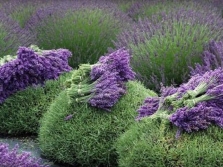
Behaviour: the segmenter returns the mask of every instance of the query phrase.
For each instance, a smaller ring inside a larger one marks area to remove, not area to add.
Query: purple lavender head
[[[19,153],[19,146],[17,145],[12,149],[10,151],[9,146],[9,145],[4,143],[0,143],[0,166],[3,167],[19,167],[49,167],[49,165],[41,165],[41,159],[37,159],[32,157],[30,153],[26,152]]]
[[[109,111],[110,111],[112,106],[117,102],[122,95],[126,92],[124,83],[120,82],[117,78],[117,72],[113,72],[107,71],[95,82],[97,82],[94,89],[92,91],[93,95],[94,96],[90,98],[88,102],[91,106],[103,109]]]
[[[123,81],[125,82],[129,80],[133,80],[135,78],[135,74],[132,69],[130,65],[130,59],[131,57],[129,53],[125,48],[121,48],[105,56],[101,56],[98,62],[92,69],[91,72],[91,79],[94,80],[95,80],[101,76],[104,72],[108,71],[113,72],[117,72],[117,78],[119,81]]]
[[[169,119],[171,123],[172,123],[179,128],[184,130],[188,132],[197,131],[199,130],[208,128],[208,127],[212,122],[212,111],[216,110],[215,109],[215,108],[205,106],[204,104],[200,103],[200,104],[192,108],[185,107],[181,108],[178,109],[175,113],[171,115]]]
[[[143,105],[137,110],[138,114],[137,118],[135,119],[138,120],[139,120],[143,118],[144,117],[150,116],[154,114],[158,109],[159,105],[159,99],[160,101],[159,97],[150,97],[146,98]]]

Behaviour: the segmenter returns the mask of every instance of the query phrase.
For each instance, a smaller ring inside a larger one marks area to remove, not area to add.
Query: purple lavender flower
[[[138,120],[139,120],[143,118],[144,117],[150,116],[154,114],[158,109],[159,105],[159,100],[161,100],[157,97],[150,97],[146,98],[143,105],[137,110],[138,114],[137,118],[135,119]]]
[[[1,89],[0,94],[0,103],[4,102],[5,99],[17,91],[22,90],[29,86],[39,85],[43,85],[47,80],[52,79],[57,79],[61,73],[70,71],[71,69],[68,64],[68,59],[72,54],[67,50],[63,49],[47,51],[44,51],[41,53],[34,52],[32,49],[24,47],[20,47],[17,53],[17,58],[4,64],[0,68],[0,85]]]
[[[125,81],[132,80],[135,78],[135,74],[132,69],[130,65],[130,59],[131,57],[129,53],[125,48],[121,48],[105,56],[101,56],[98,62],[93,67],[91,71],[91,79],[94,80],[98,79],[105,71],[116,72],[117,72],[117,79],[121,81]]]
[[[91,106],[103,109],[109,111],[120,98],[124,94],[126,93],[125,83],[129,80],[134,79],[135,74],[132,70],[129,63],[130,59],[130,55],[129,55],[128,51],[122,48],[109,54],[101,57],[97,63],[93,65],[85,64],[80,65],[79,69],[73,73],[72,78],[67,81],[68,88],[67,91],[68,96],[72,98],[77,102],[88,102]]]
[[[211,41],[207,46],[205,51],[203,52],[202,57],[202,63],[196,63],[195,67],[193,68],[191,68],[191,74],[192,76],[198,74],[200,74],[201,75],[210,70],[213,70],[220,67],[223,67],[223,41],[217,41],[219,42],[213,41]]]
[[[40,163],[41,159],[37,159],[32,157],[30,153],[25,152],[19,153],[18,149],[19,147],[17,144],[11,151],[8,144],[0,143],[0,166],[3,167],[49,167],[49,165],[41,165]]]
[[[99,78],[92,92],[93,93],[93,97],[90,98],[88,102],[91,106],[103,109],[109,111],[110,111],[111,107],[116,103],[123,94],[125,94],[125,88],[123,83],[118,81],[117,76],[118,76],[117,73],[113,72],[106,72]]]
[[[181,129],[182,129],[188,132],[192,132],[194,130],[198,131],[198,130],[202,129],[206,129],[211,123],[208,117],[210,117],[211,111],[214,108],[207,107],[200,104],[198,106],[191,108],[186,107],[180,108],[173,114],[171,116],[169,119],[171,123],[172,123]]]

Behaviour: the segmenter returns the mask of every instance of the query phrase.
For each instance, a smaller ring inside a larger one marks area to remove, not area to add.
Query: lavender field
[[[0,0],[0,167],[153,167],[223,167],[223,32],[223,0],[47,0]]]

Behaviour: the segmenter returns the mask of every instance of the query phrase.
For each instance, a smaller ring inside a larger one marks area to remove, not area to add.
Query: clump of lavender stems
[[[99,108],[108,111],[110,111],[112,107],[118,101],[120,97],[126,93],[125,83],[129,80],[133,80],[136,74],[132,70],[129,63],[130,59],[130,55],[125,48],[121,48],[107,55],[101,57],[97,63],[93,65],[88,64],[84,64],[80,65],[79,69],[74,72],[71,79],[67,80],[66,84],[68,89],[67,88],[67,93],[70,98],[71,96],[71,104],[73,101],[78,102],[84,102],[90,104],[91,106]]]
[[[172,87],[162,88],[161,91],[161,96],[159,102],[156,101],[157,98],[151,98],[149,102],[148,99],[143,106],[138,110],[139,114],[137,118],[141,119],[145,116],[148,116],[152,119],[157,118],[161,118],[167,120],[179,128],[177,134],[179,138],[179,132],[184,131],[189,133],[195,131],[202,130],[207,128],[211,125],[216,125],[223,128],[223,71],[222,67],[217,69],[208,71],[202,75],[198,75],[192,76],[188,82],[181,85],[177,88]],[[153,106],[147,108],[144,106]],[[154,112],[155,108],[157,110]]]

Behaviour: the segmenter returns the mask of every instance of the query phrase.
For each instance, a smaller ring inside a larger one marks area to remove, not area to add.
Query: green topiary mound
[[[33,134],[37,134],[39,126],[39,120],[42,115],[47,109],[52,100],[64,89],[63,84],[66,78],[70,76],[70,72],[62,75],[58,80],[51,80],[47,81],[44,87],[39,86],[35,87],[29,87],[26,89],[18,92],[9,97],[4,103],[0,105],[0,134],[16,135]]]
[[[182,133],[179,139],[176,139],[175,137],[177,129],[169,124],[162,124],[157,120],[153,120],[152,122],[150,118],[146,118],[141,121],[132,125],[128,131],[127,131],[120,137],[115,145],[115,147],[119,156],[119,160],[118,161],[119,167],[186,167],[212,167],[223,166],[223,146],[222,142],[223,137],[223,133],[222,129],[213,126],[204,131],[194,132],[189,134],[187,133]]]
[[[44,114],[43,118],[42,118],[39,136],[40,147],[44,155],[55,160],[71,164],[77,162],[85,166],[95,166],[99,165],[112,166],[116,166],[117,164],[116,160],[117,156],[113,144],[117,137],[125,131],[134,120],[136,115],[136,110],[142,103],[145,97],[157,95],[153,92],[144,88],[144,86],[135,81],[127,82],[127,92],[112,109],[110,113],[86,105],[74,103],[69,105],[69,99],[65,91],[61,92],[60,94],[51,105],[48,112]],[[66,121],[64,119],[68,114],[73,114],[73,116],[70,120]]]

